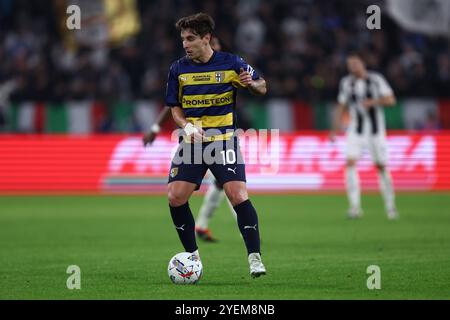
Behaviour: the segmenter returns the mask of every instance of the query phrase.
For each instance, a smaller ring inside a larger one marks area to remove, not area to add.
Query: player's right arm
[[[334,142],[336,135],[340,128],[341,122],[349,100],[348,82],[345,77],[340,81],[339,88],[339,93],[337,99],[337,105],[335,109],[334,116],[332,122],[330,134],[330,140]]]
[[[204,137],[204,132],[201,128],[197,127],[186,119],[185,115],[181,107],[177,106],[173,106],[171,109],[172,116],[176,124],[181,128],[183,128],[184,132],[188,137],[192,137],[195,143],[196,142],[202,142]]]
[[[181,102],[182,98],[180,94],[178,77],[179,75],[178,66],[179,68],[178,62],[171,65],[168,77],[165,100],[166,106],[170,107],[171,114],[175,122],[179,127],[183,129],[185,134],[189,137],[193,138],[195,142],[201,142],[203,139],[203,135],[204,133],[202,129],[194,126],[194,124],[188,121],[185,116],[182,106]]]
[[[338,103],[335,109],[332,125],[330,133],[330,139],[333,143],[334,142],[338,131],[339,131],[342,119],[343,116],[346,108],[345,104]]]

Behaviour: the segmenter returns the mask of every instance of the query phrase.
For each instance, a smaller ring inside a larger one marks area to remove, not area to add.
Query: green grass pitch
[[[346,199],[345,194],[272,195],[256,195],[251,197],[259,215],[263,257],[268,273],[265,277],[250,279],[244,244],[235,222],[224,202],[211,222],[211,227],[221,242],[214,244],[198,242],[205,273],[197,286],[177,286],[172,284],[167,275],[167,263],[174,254],[183,250],[171,221],[164,196],[110,196],[0,197],[0,299],[450,299],[450,193],[403,193],[396,195],[401,218],[397,221],[387,221],[379,194],[363,195],[364,217],[358,221],[345,219]],[[66,286],[67,275],[66,270],[69,265],[78,265],[81,269],[81,290],[69,290]],[[378,265],[381,270],[381,290],[369,290],[365,284],[369,275],[365,272],[369,265]],[[191,208],[196,216],[203,197],[195,196],[191,200]]]

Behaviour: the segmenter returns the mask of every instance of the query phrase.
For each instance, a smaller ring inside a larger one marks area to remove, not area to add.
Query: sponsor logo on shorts
[[[228,167],[227,170],[233,172],[235,175],[236,173],[236,171],[237,167],[236,167],[233,169]]]
[[[178,173],[178,167],[174,167],[176,168],[172,168],[170,172],[170,175],[173,179]]]

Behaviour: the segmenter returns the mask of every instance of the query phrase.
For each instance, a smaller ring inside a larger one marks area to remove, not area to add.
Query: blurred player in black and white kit
[[[333,141],[340,124],[342,116],[347,107],[350,114],[350,123],[347,129],[346,138],[346,171],[345,175],[347,192],[350,206],[348,213],[349,218],[359,218],[362,214],[360,196],[360,184],[356,164],[364,149],[368,148],[372,159],[378,170],[379,182],[382,195],[384,199],[386,212],[389,219],[397,219],[398,215],[395,204],[395,196],[391,177],[387,165],[388,157],[384,112],[383,107],[395,105],[396,99],[392,89],[386,80],[381,74],[367,70],[363,60],[358,54],[352,54],[347,57],[347,68],[350,74],[341,79],[338,97],[338,102],[331,135]]]

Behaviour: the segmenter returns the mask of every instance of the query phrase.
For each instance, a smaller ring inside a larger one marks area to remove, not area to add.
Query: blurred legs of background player
[[[225,194],[223,190],[223,187],[219,185],[215,179],[210,185],[206,193],[201,207],[198,214],[196,221],[196,228],[195,226],[196,233],[199,239],[210,242],[216,242],[218,239],[213,236],[211,231],[209,228],[209,222],[213,215],[216,209],[218,208],[225,197]],[[237,220],[236,212],[235,212],[233,207],[227,197],[227,202],[234,217]]]
[[[345,177],[348,199],[350,204],[350,208],[348,214],[349,218],[359,218],[362,214],[360,196],[360,187],[359,176],[356,165],[357,160],[360,156],[365,143],[368,143],[368,147],[372,158],[377,170],[379,181],[380,190],[384,200],[385,208],[387,215],[389,219],[397,219],[398,215],[395,204],[395,196],[391,177],[390,173],[385,164],[387,163],[387,156],[386,145],[384,137],[377,137],[367,138],[359,137],[349,134],[347,138],[347,156]]]

